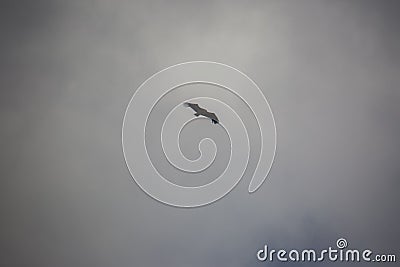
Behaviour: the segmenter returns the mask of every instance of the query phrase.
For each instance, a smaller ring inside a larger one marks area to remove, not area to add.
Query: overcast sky
[[[324,248],[334,245],[338,237],[345,237],[352,248],[371,249],[378,253],[396,253],[399,261],[400,215],[399,209],[400,163],[400,68],[399,3],[395,1],[312,1],[103,1],[1,1],[0,84],[1,154],[0,171],[0,266],[279,266],[275,263],[259,263],[255,253],[266,244],[275,248]],[[124,112],[133,93],[150,76],[168,66],[191,60],[211,60],[231,65],[249,75],[259,86],[267,98],[274,113],[278,135],[277,153],[273,167],[264,185],[254,195],[246,193],[250,178],[246,176],[232,192],[212,205],[193,209],[174,208],[153,200],[134,183],[125,164],[121,144],[121,129]]]

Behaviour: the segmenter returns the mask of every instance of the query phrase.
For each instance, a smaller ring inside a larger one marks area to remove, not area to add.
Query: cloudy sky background
[[[265,244],[277,248],[324,248],[334,245],[338,237],[345,237],[352,248],[371,249],[378,253],[395,253],[400,257],[399,179],[400,175],[400,67],[399,4],[395,1],[300,1],[10,1],[1,1],[0,84],[1,153],[0,170],[0,266],[259,266],[279,263],[258,263],[254,254]],[[275,162],[266,183],[253,195],[247,193],[249,179],[245,177],[233,191],[221,200],[209,206],[193,209],[172,208],[150,198],[134,183],[125,165],[121,145],[121,125],[126,106],[137,87],[155,72],[174,64],[192,60],[211,60],[234,66],[249,75],[262,89],[274,112],[278,134],[278,144]]]

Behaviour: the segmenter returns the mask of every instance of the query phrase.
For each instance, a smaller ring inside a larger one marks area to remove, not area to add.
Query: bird
[[[206,109],[202,108],[197,104],[193,103],[185,102],[184,105],[185,107],[189,107],[193,109],[195,111],[194,115],[197,117],[201,115],[210,119],[211,119],[212,123],[214,124],[218,124],[219,122],[219,120],[215,113],[209,112]]]

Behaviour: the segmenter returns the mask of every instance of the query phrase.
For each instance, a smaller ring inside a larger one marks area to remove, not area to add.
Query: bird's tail
[[[188,102],[184,102],[183,104],[185,107],[189,107],[189,103]]]

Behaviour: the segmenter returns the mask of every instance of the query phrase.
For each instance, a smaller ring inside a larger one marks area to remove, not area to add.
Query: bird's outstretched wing
[[[207,112],[207,110],[202,108],[197,104],[189,103],[190,102],[186,102],[185,101],[184,106],[192,108],[196,113],[202,114]]]
[[[215,113],[207,112],[207,114],[205,116],[211,119],[214,124],[220,123],[219,122],[219,120]]]

